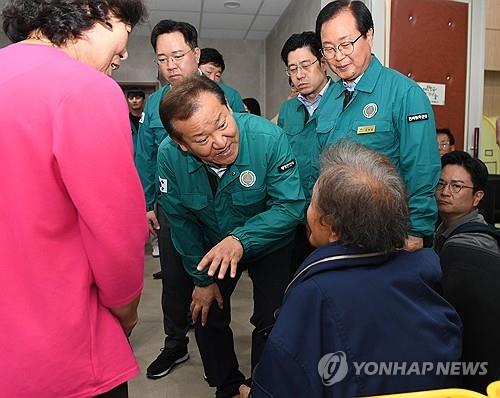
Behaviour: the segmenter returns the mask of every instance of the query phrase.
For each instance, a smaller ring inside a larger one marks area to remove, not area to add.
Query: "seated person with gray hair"
[[[412,252],[402,251],[409,229],[409,213],[404,183],[387,157],[352,142],[341,142],[323,154],[322,171],[315,185],[307,215],[310,243],[317,248],[301,265],[287,289],[282,306],[253,377],[251,397],[353,397],[442,388],[459,385],[460,380],[436,370],[437,362],[459,361],[461,351],[461,321],[453,308],[440,294],[441,271],[438,257],[430,248]],[[373,372],[373,366],[398,365],[392,372]],[[240,390],[244,398],[249,391],[243,385]],[[410,366],[414,367],[413,373],[409,372]],[[415,367],[419,369],[417,377]]]

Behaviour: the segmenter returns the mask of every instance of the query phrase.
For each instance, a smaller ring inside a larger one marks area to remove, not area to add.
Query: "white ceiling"
[[[152,27],[162,19],[170,19],[188,22],[196,27],[200,38],[216,38],[261,40],[265,39],[289,4],[291,0],[238,0],[240,7],[236,8],[226,8],[224,4],[226,0],[145,0],[149,11],[149,19],[147,24],[135,27],[133,35],[149,36]]]
[[[135,27],[133,34],[150,37],[152,27],[162,19],[170,19],[188,22],[196,27],[200,38],[221,39],[219,38],[261,40],[265,39],[289,4],[291,0],[238,0],[240,7],[236,8],[226,8],[223,3],[227,0],[145,0],[149,13],[149,18],[146,24],[140,25]],[[7,0],[0,0],[0,8],[3,8]]]

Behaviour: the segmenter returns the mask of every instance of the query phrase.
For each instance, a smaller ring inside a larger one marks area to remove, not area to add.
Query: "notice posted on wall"
[[[417,82],[429,98],[431,105],[445,106],[445,98],[446,84],[433,83],[423,82]]]

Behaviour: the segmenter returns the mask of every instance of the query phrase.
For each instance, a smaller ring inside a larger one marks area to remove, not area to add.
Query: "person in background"
[[[134,154],[137,143],[137,139],[138,133],[139,123],[142,117],[145,101],[145,94],[143,90],[135,88],[127,91],[127,99],[129,110],[129,116],[132,132],[133,141],[134,145]],[[151,255],[156,258],[159,257],[158,236],[151,235],[150,239],[151,251]],[[161,271],[153,274],[154,279],[161,279]]]
[[[500,233],[488,225],[478,210],[478,205],[484,196],[488,178],[488,169],[482,161],[471,157],[467,152],[457,151],[443,155],[442,160],[442,170],[435,194],[442,223],[437,228],[434,239],[434,248],[440,257],[443,274],[443,295],[457,310],[463,321],[463,349],[462,362],[487,362],[487,372],[464,375],[464,387],[484,394],[488,384],[500,378],[500,343],[498,339],[498,330],[500,330],[500,256],[499,245]]]
[[[139,123],[143,112],[145,100],[145,95],[144,91],[140,89],[135,88],[127,91],[127,100],[129,111],[130,126],[131,126],[133,142],[134,146],[134,154],[136,145]]]
[[[291,35],[282,47],[281,57],[286,67],[285,71],[299,94],[286,101],[281,105],[277,124],[284,129],[294,152],[300,173],[302,187],[308,203],[310,199],[313,186],[319,174],[319,157],[328,137],[329,130],[322,122],[325,113],[331,113],[332,101],[331,93],[333,85],[327,76],[326,71],[327,67],[321,53],[321,43],[314,32],[308,31]],[[313,249],[309,243],[306,234],[305,219],[297,227],[294,245],[293,259],[290,272],[292,276],[303,261]]]
[[[203,48],[200,52],[199,68],[203,74],[212,80],[218,82],[222,82],[222,75],[225,69],[225,65],[223,57],[221,53],[217,49],[213,48]]]
[[[434,117],[431,105],[426,95],[417,83],[396,71],[383,66],[372,52],[374,31],[372,15],[362,1],[339,0],[328,3],[321,11],[316,19],[316,34],[321,38],[322,53],[332,72],[341,78],[333,84],[332,103],[322,122],[325,126],[329,126],[328,145],[343,139],[348,138],[374,149],[389,157],[401,174],[409,195],[410,219],[410,232],[405,246],[405,250],[416,250],[425,246],[431,246],[437,214],[434,192],[439,177],[440,169],[439,154],[437,149]]]
[[[146,208],[151,235],[158,235],[159,242],[162,283],[162,305],[165,335],[164,347],[156,359],[148,366],[146,374],[148,378],[154,379],[166,376],[175,366],[189,359],[187,349],[188,341],[187,332],[192,324],[187,320],[193,287],[192,280],[184,269],[180,257],[172,243],[169,226],[161,207],[157,205],[158,182],[157,169],[157,157],[158,147],[164,139],[171,140],[159,117],[159,106],[162,99],[172,87],[181,82],[186,78],[203,74],[198,68],[200,53],[196,28],[189,23],[170,20],[162,20],[153,29],[151,35],[151,44],[155,52],[159,71],[168,84],[148,96],[144,111],[144,118],[140,124],[136,154],[136,165],[142,182],[146,200]],[[229,105],[234,112],[244,112],[244,106],[239,93],[234,89],[222,83],[217,83],[225,93]]]
[[[243,101],[245,108],[247,112],[258,116],[261,116],[261,110],[259,102],[254,98],[244,98]]]
[[[163,141],[158,152],[158,166],[160,186],[159,202],[170,223],[173,243],[195,285],[191,306],[196,338],[207,382],[216,389],[216,398],[229,398],[238,396],[239,387],[245,380],[238,363],[234,349],[233,334],[230,327],[231,317],[230,299],[243,270],[247,270],[253,284],[252,344],[251,359],[252,371],[257,366],[267,335],[266,331],[273,325],[275,311],[281,302],[285,288],[289,281],[288,274],[295,226],[303,217],[304,197],[292,152],[285,135],[280,128],[263,118],[245,113],[233,113],[228,106],[224,93],[216,83],[202,75],[186,79],[166,95],[160,105],[160,117],[172,139]]]
[[[3,126],[0,132],[0,181],[3,191],[0,197],[0,268],[3,283],[0,304],[2,363],[0,367],[0,390],[2,396],[23,398],[42,397],[128,397],[127,382],[140,372],[127,338],[138,321],[137,308],[143,284],[144,246],[147,234],[143,194],[133,159],[133,147],[126,101],[120,88],[110,76],[127,56],[126,44],[133,27],[145,17],[145,6],[141,0],[46,1],[36,0],[10,0],[2,11],[3,29],[13,44],[0,49],[0,97],[3,103],[0,113]]]
[[[450,129],[446,128],[436,129],[437,140],[438,142],[438,146],[440,157],[455,150],[455,139]]]
[[[317,248],[303,263],[287,289],[284,300],[263,352],[259,365],[253,375],[251,394],[252,398],[283,397],[305,398],[314,397],[361,397],[459,386],[460,379],[453,375],[444,375],[436,369],[438,364],[459,361],[461,352],[461,321],[455,310],[441,295],[441,270],[437,254],[429,248],[411,252],[402,250],[408,233],[409,212],[404,184],[390,160],[379,153],[348,141],[338,143],[323,153],[322,171],[315,185],[307,214],[310,243]],[[423,363],[432,365],[432,370],[410,375],[401,370],[388,375],[383,372],[372,373],[358,364],[371,363],[404,366],[407,370],[415,364],[421,367]],[[248,388],[241,386],[242,397],[247,397]]]
[[[289,100],[297,96],[298,92],[292,81],[291,77],[289,75],[288,80],[288,82],[290,90],[288,96],[287,95],[287,100]],[[269,120],[275,124],[277,124],[278,123],[279,111],[274,117]]]

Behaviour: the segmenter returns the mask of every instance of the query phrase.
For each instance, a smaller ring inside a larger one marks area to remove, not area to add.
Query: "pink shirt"
[[[143,194],[133,162],[132,140],[124,96],[117,84],[107,76],[72,59],[58,49],[43,45],[14,44],[0,50],[0,254],[1,293],[0,300],[0,397],[90,397],[107,391],[136,375],[138,367],[127,339],[119,323],[106,308],[126,305],[140,293],[143,285],[144,245],[147,232]]]

